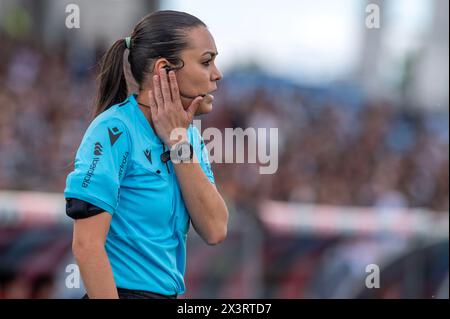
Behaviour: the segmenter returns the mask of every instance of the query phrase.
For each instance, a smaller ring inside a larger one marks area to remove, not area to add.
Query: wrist
[[[177,140],[170,140],[166,143],[165,143],[169,149],[169,150],[176,147],[179,144],[184,142],[188,142],[189,144],[189,140],[186,138],[181,138]]]
[[[183,142],[189,142],[186,129],[178,128],[173,130],[172,131],[169,138],[169,139],[166,143],[170,150],[171,149],[176,145]]]
[[[187,140],[182,140],[170,147],[170,157],[172,161],[172,163],[176,164],[181,163],[191,162],[193,158],[194,153],[192,144]]]

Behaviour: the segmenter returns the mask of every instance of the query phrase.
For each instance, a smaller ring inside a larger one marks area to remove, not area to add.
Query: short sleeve
[[[206,147],[203,139],[198,130],[195,126],[192,126],[192,140],[194,151],[197,156],[200,165],[203,171],[211,183],[215,184],[215,180],[214,176],[209,159],[207,146]]]
[[[114,215],[118,202],[121,182],[126,173],[130,151],[130,137],[127,128],[120,119],[112,118],[109,119],[94,120],[87,130],[77,151],[75,159],[74,170],[67,176],[66,183],[66,187],[64,192],[65,198],[77,198],[88,202]]]

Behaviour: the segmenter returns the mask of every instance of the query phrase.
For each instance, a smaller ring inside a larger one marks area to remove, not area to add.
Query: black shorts
[[[121,288],[117,288],[119,296],[119,299],[177,299],[177,295],[166,295],[150,292],[138,290],[132,290]],[[88,295],[86,294],[81,298],[84,299],[89,299]]]

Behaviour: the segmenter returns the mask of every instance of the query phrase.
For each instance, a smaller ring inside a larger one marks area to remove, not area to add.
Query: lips
[[[206,100],[204,101],[208,103],[209,103],[213,101],[214,99],[214,95],[210,93],[212,93],[215,92],[217,89],[214,90],[209,92],[203,95]]]
[[[214,96],[211,94],[207,93],[204,97],[204,102],[206,103],[210,103],[214,100]]]

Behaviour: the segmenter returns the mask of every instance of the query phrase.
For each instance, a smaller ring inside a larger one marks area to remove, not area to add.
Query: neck
[[[153,130],[155,131],[155,127],[154,127],[152,118],[151,114],[150,105],[149,99],[147,94],[143,94],[143,92],[139,92],[138,97],[137,95],[136,100],[137,102],[139,107],[147,119]]]

